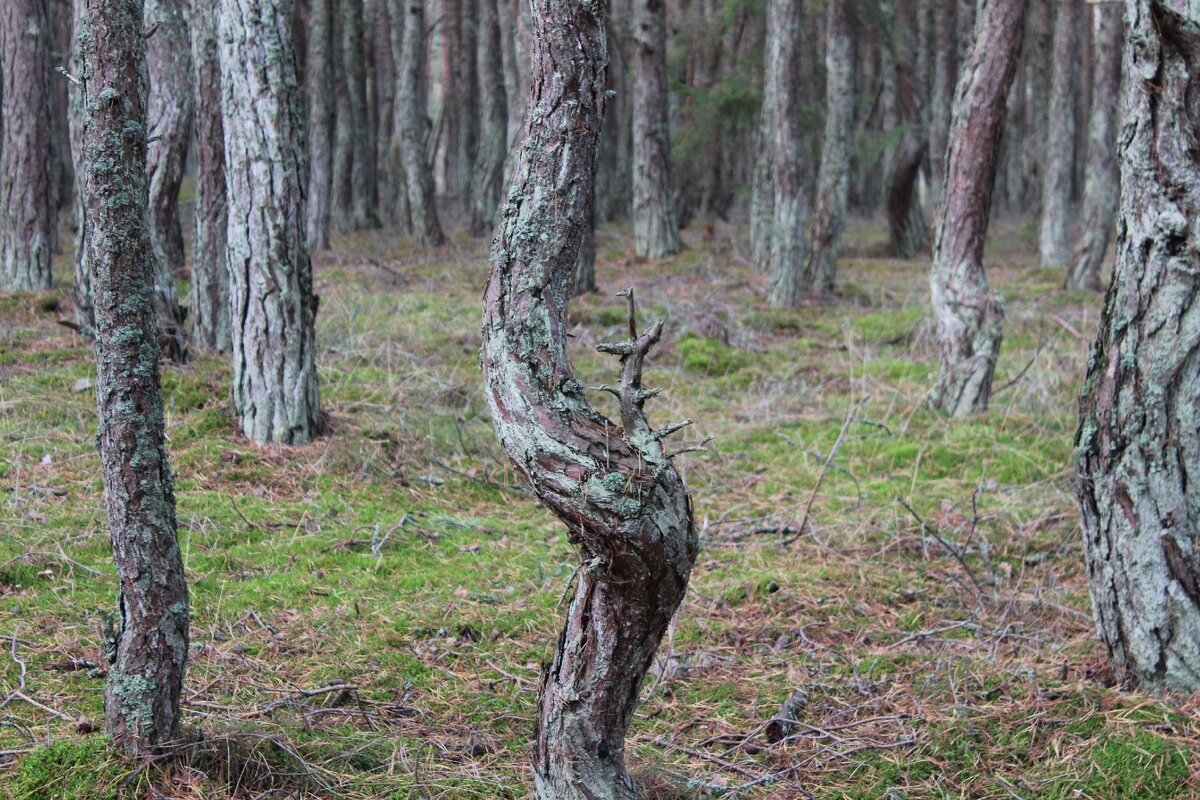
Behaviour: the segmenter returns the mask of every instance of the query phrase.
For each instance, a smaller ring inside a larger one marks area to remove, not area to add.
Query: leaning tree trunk
[[[979,6],[975,40],[963,69],[956,95],[946,169],[946,184],[934,250],[931,287],[940,353],[939,370],[930,401],[933,407],[959,417],[986,411],[1001,341],[1004,312],[1002,299],[990,291],[983,263],[983,251],[987,233],[998,152],[1005,119],[1007,100],[1021,46],[1027,0],[982,0]]]
[[[501,196],[504,162],[507,151],[507,113],[497,5],[497,0],[479,0],[478,45],[477,67],[480,80],[480,133],[476,155],[476,163],[471,192],[471,232],[477,236],[490,232],[494,223]]]
[[[762,116],[771,120],[766,143],[767,159],[772,165],[773,194],[770,221],[764,233],[771,238],[767,249],[768,302],[775,307],[798,307],[804,294],[805,229],[807,217],[807,204],[801,128],[802,96],[800,55],[802,26],[801,5],[793,0],[771,0],[768,11],[768,34],[763,105],[771,110]]]
[[[220,56],[229,214],[227,245],[231,289],[234,410],[244,434],[257,442],[309,443],[321,430],[315,355],[314,325],[318,300],[313,292],[311,264],[304,231],[306,178],[300,88],[297,79],[292,23],[295,9],[292,0],[220,0]]]
[[[437,213],[433,175],[425,145],[425,110],[424,77],[426,61],[425,54],[425,0],[406,0],[403,34],[403,50],[401,54],[397,95],[397,125],[400,153],[405,172],[414,237],[422,246],[441,246],[445,240]]]
[[[854,101],[853,46],[849,5],[846,0],[826,0],[826,95],[825,124],[806,276],[810,288],[819,293],[828,293],[834,289],[837,262],[846,211],[850,164],[850,142],[853,132]]]
[[[155,263],[160,332],[166,356],[172,361],[181,362],[186,359],[186,309],[180,304],[176,291],[176,282],[184,273],[184,246],[178,210],[179,194],[185,171],[193,117],[192,70],[186,10],[187,0],[145,0],[145,19],[148,33],[146,52],[150,76],[148,165],[151,242]]]
[[[305,82],[306,86],[309,169],[307,217],[307,245],[310,251],[329,249],[332,199],[335,117],[334,43],[333,0],[311,0],[308,20]]]
[[[668,116],[669,104],[666,61],[667,35],[665,0],[634,0],[635,61],[633,91],[633,220],[637,258],[658,259],[674,256],[681,248],[672,191]]]
[[[1047,114],[1045,167],[1043,173],[1039,250],[1042,267],[1063,268],[1070,262],[1069,229],[1076,126],[1073,97],[1077,90],[1080,13],[1079,0],[1059,0],[1053,40],[1051,89]]]
[[[1094,25],[1094,59],[1092,93],[1082,213],[1082,233],[1076,249],[1074,263],[1066,281],[1066,288],[1096,292],[1101,289],[1100,271],[1113,232],[1119,197],[1119,172],[1116,155],[1117,139],[1117,111],[1121,86],[1121,56],[1124,37],[1123,8],[1115,3],[1092,6]]]
[[[592,410],[566,356],[567,308],[578,251],[589,219],[597,143],[604,99],[606,61],[601,0],[534,0],[534,91],[521,155],[492,249],[492,268],[485,295],[482,360],[491,412],[500,438],[515,468],[525,476],[541,500],[566,524],[582,555],[576,586],[552,662],[542,672],[533,767],[537,800],[631,800],[638,797],[625,766],[624,738],[655,651],[684,595],[697,548],[689,498],[662,440],[676,425],[654,431],[643,413],[643,403],[655,393],[641,387],[643,359],[662,334],[661,320],[638,336],[631,308],[629,340],[599,347],[621,357],[620,424],[611,422]]]
[[[120,586],[120,604],[107,654],[109,663],[105,692],[105,728],[118,745],[137,755],[147,755],[174,738],[178,729],[181,693],[188,651],[189,611],[183,564],[177,540],[173,480],[165,447],[164,416],[158,362],[159,352],[152,257],[148,225],[147,135],[147,79],[142,0],[85,0],[81,77],[87,92],[80,175],[88,218],[88,262],[93,269],[97,351],[96,399],[99,422],[98,443],[105,490],[104,499]]]
[[[0,12],[0,95],[3,99],[3,121],[0,129],[0,291],[37,291],[51,287],[51,262],[55,216],[52,198],[51,147],[51,123],[49,53],[53,37],[48,15],[47,0],[4,0]]]
[[[1116,263],[1082,393],[1076,445],[1079,498],[1090,587],[1099,634],[1107,647],[1116,679],[1124,685],[1189,692],[1200,691],[1200,497],[1194,488],[1200,480],[1200,287],[1196,275],[1196,254],[1200,243],[1200,113],[1192,98],[1194,77],[1200,70],[1200,8],[1186,4],[1137,0],[1126,8],[1131,31],[1125,51],[1124,127],[1120,138],[1121,194]]]
[[[221,91],[216,9],[209,0],[191,0],[190,26],[194,74],[196,167],[195,236],[193,249],[190,306],[193,339],[214,352],[227,352],[230,345],[229,279],[226,258],[227,203],[225,179],[224,135],[221,111]]]

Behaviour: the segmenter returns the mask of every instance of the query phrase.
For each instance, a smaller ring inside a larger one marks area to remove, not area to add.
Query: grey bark
[[[636,256],[640,258],[661,259],[679,253],[680,243],[671,178],[669,130],[668,123],[669,104],[666,63],[667,31],[665,0],[634,0],[633,20],[635,44],[632,123],[633,129],[633,220]]]
[[[805,285],[804,276],[805,236],[808,213],[801,127],[802,99],[800,52],[802,28],[801,6],[793,0],[771,0],[768,11],[763,120],[770,120],[770,126],[764,132],[772,174],[773,193],[769,226],[762,234],[771,237],[767,252],[768,302],[775,307],[798,307],[803,297]]]
[[[332,203],[335,115],[334,45],[333,0],[311,0],[308,27],[305,81],[307,105],[307,118],[309,170],[307,224],[307,244],[310,251],[329,249]]]
[[[147,74],[141,0],[85,0],[82,76],[87,92],[80,175],[88,214],[88,262],[93,268],[97,346],[96,400],[99,423],[98,445],[104,482],[104,500],[120,587],[120,605],[105,653],[109,664],[104,696],[106,730],[117,745],[137,755],[148,755],[175,737],[180,717],[180,699],[188,652],[189,620],[187,587],[177,539],[173,480],[165,445],[153,268],[148,225],[147,136]]]
[[[322,430],[314,349],[314,325],[318,301],[313,291],[311,266],[304,229],[307,169],[302,114],[291,23],[294,16],[293,0],[220,0],[220,56],[229,212],[227,247],[231,289],[234,410],[244,435],[256,441],[297,444],[309,442]]]
[[[933,198],[932,206],[936,208],[941,203],[941,193],[945,178],[945,161],[957,71],[957,43],[959,38],[957,13],[958,3],[947,3],[945,7],[936,10],[934,16],[934,61],[929,120],[930,185]]]
[[[0,291],[38,291],[51,287],[51,262],[55,213],[52,195],[50,86],[49,57],[53,37],[48,15],[47,0],[6,0],[0,6],[0,77],[3,102],[3,123],[0,127]]]
[[[891,57],[887,59],[885,67],[893,71],[895,102],[899,115],[897,130],[904,133],[890,153],[886,192],[886,210],[889,224],[890,248],[893,257],[913,258],[925,247],[930,233],[920,203],[918,184],[921,170],[928,148],[927,136],[924,125],[926,101],[926,91],[917,67],[917,41],[911,22],[906,15],[898,13],[894,0],[883,0],[880,5],[890,19]]]
[[[191,0],[190,24],[195,106],[196,184],[195,225],[190,292],[190,312],[193,339],[213,352],[228,352],[231,340],[230,325],[229,280],[226,256],[227,200],[226,195],[224,137],[221,108],[221,77],[218,48],[216,7],[208,0]]]
[[[60,252],[62,248],[62,220],[74,213],[76,207],[74,165],[69,137],[69,89],[72,85],[60,73],[68,64],[73,49],[74,17],[72,0],[49,0],[49,17],[53,34],[49,63],[49,75],[52,160],[51,164],[53,221],[52,234],[52,252]]]
[[[446,187],[449,194],[464,199],[476,189],[476,178],[472,171],[476,163],[476,152],[479,133],[479,110],[476,61],[477,49],[477,5],[475,0],[443,0],[446,7],[447,37],[447,50],[443,53],[449,79],[445,87],[444,106],[447,146],[445,153]]]
[[[1092,6],[1094,29],[1094,58],[1092,100],[1088,130],[1087,156],[1082,211],[1082,231],[1075,253],[1074,262],[1066,281],[1066,288],[1098,292],[1102,287],[1100,272],[1114,230],[1119,196],[1119,171],[1117,161],[1117,128],[1121,81],[1121,64],[1124,30],[1121,7],[1113,4]]]
[[[599,291],[596,279],[596,232],[595,189],[594,185],[591,197],[592,209],[582,230],[579,251],[571,294],[572,297]]]
[[[637,336],[631,301],[630,340],[599,347],[620,357],[623,372],[618,389],[621,423],[611,422],[592,410],[566,356],[567,307],[578,252],[588,219],[605,85],[602,1],[583,6],[574,0],[534,0],[534,100],[514,184],[494,240],[483,325],[482,362],[490,407],[497,432],[515,468],[526,478],[540,499],[565,523],[582,556],[574,591],[552,663],[543,670],[533,760],[535,797],[541,800],[631,800],[638,796],[625,766],[624,738],[655,651],[685,593],[697,546],[689,498],[662,440],[666,431],[653,432],[642,409],[650,394],[641,385],[642,360],[661,335],[661,321]]]
[[[1082,391],[1076,449],[1085,554],[1097,626],[1119,684],[1153,690],[1196,692],[1200,687],[1200,500],[1195,488],[1200,475],[1200,330],[1196,256],[1200,238],[1200,114],[1194,102],[1194,77],[1200,70],[1200,11],[1196,4],[1135,0],[1126,7],[1130,35],[1125,50],[1124,120],[1120,146],[1121,192],[1116,264]]]
[[[629,0],[613,0],[608,5],[610,11],[605,20],[607,42],[610,61],[606,73],[611,98],[605,105],[597,172],[597,185],[595,193],[597,224],[630,217],[632,208],[633,114],[629,50],[628,14],[624,11]]]
[[[504,162],[507,152],[507,112],[497,6],[497,0],[478,0],[480,12],[478,23],[478,52],[477,63],[480,82],[479,137],[471,196],[471,232],[476,235],[489,233],[493,227],[502,192]]]
[[[368,105],[365,53],[363,0],[342,0],[341,31],[342,62],[347,84],[349,137],[351,150],[351,168],[349,172],[349,211],[350,227],[354,230],[376,227],[380,224],[376,210],[377,184],[377,173],[370,141],[370,117]]]
[[[1071,216],[1072,179],[1076,125],[1074,95],[1078,89],[1079,32],[1081,21],[1080,0],[1059,0],[1054,30],[1051,85],[1046,125],[1045,163],[1043,173],[1039,250],[1042,267],[1066,268],[1070,261],[1069,227]]]
[[[81,190],[83,180],[82,146],[85,117],[84,93],[82,87],[71,83],[68,97],[68,113],[67,117],[73,170],[80,185],[74,193],[74,212],[76,233],[75,252],[73,260],[73,296],[75,308],[76,325],[83,331],[94,330],[93,299],[91,271],[87,263],[86,230],[86,211]],[[79,39],[86,10],[86,0],[72,0],[72,41],[70,57],[67,67],[68,73],[77,77],[82,74],[82,56]]]
[[[424,130],[426,113],[423,76],[426,66],[424,34],[425,24],[425,0],[405,0],[405,15],[403,33],[403,51],[401,56],[397,97],[397,125],[401,158],[405,172],[414,237],[419,244],[426,246],[441,246],[445,240],[437,214],[433,176],[425,144]]]
[[[975,41],[962,71],[956,95],[947,162],[946,188],[934,249],[931,289],[940,353],[938,375],[930,398],[931,406],[958,417],[986,411],[1001,341],[1004,311],[1002,299],[990,291],[983,263],[983,251],[988,229],[997,158],[1005,117],[1007,100],[1021,46],[1027,0],[981,0]]]

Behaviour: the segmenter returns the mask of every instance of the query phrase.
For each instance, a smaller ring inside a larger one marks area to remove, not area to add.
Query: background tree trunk
[[[88,222],[88,262],[93,268],[97,341],[96,399],[99,422],[98,443],[105,488],[104,499],[120,586],[120,608],[108,653],[109,666],[105,690],[105,728],[116,744],[138,755],[147,755],[176,736],[188,649],[189,611],[183,564],[177,540],[173,480],[164,441],[163,400],[160,385],[153,267],[148,227],[147,154],[147,76],[141,0],[85,0],[82,75],[87,87],[87,117],[82,134],[82,178]]]
[[[1088,131],[1087,166],[1085,174],[1081,237],[1077,247],[1074,263],[1066,282],[1066,288],[1098,292],[1101,288],[1100,271],[1114,229],[1119,197],[1119,172],[1116,155],[1118,106],[1121,87],[1121,63],[1124,35],[1123,8],[1114,4],[1102,4],[1091,7],[1094,24],[1094,48],[1093,93]]]
[[[1130,34],[1125,51],[1127,74],[1121,142],[1121,197],[1117,260],[1082,393],[1076,447],[1085,550],[1091,594],[1100,635],[1107,647],[1116,679],[1124,685],[1187,692],[1200,690],[1200,557],[1195,533],[1200,526],[1200,498],[1194,488],[1200,479],[1200,325],[1195,253],[1200,246],[1200,112],[1190,97],[1200,65],[1200,11],[1193,5],[1137,0],[1127,6]]]
[[[478,24],[478,72],[480,80],[480,134],[471,193],[472,203],[471,232],[476,235],[491,233],[502,194],[503,169],[507,148],[507,113],[497,7],[497,0],[478,0],[480,13]]]
[[[889,17],[890,64],[893,72],[895,102],[899,114],[896,131],[903,131],[891,153],[886,186],[885,207],[888,219],[891,255],[900,258],[913,258],[927,245],[929,233],[919,197],[919,178],[928,147],[924,122],[927,103],[926,87],[917,68],[919,48],[914,23],[907,14],[899,13],[894,0],[885,0],[881,5]]]
[[[939,370],[930,405],[957,417],[986,411],[1002,336],[1003,299],[991,293],[983,266],[983,252],[987,234],[1000,140],[1004,126],[1007,98],[1021,46],[1026,0],[981,0],[975,42],[962,72],[956,94],[948,156],[944,203],[935,242],[931,288],[940,351]]]
[[[1047,110],[1045,167],[1043,174],[1039,251],[1042,267],[1062,268],[1068,266],[1070,259],[1069,232],[1076,123],[1074,113],[1073,95],[1078,91],[1079,30],[1081,19],[1079,0],[1059,0],[1053,39],[1051,88]]]
[[[49,57],[48,85],[50,92],[50,108],[52,147],[51,175],[53,186],[51,201],[54,214],[52,233],[52,252],[60,252],[62,248],[62,221],[72,215],[76,206],[74,164],[69,136],[69,91],[72,85],[59,71],[67,67],[73,50],[74,16],[72,0],[49,0],[49,19],[53,37]]]
[[[772,123],[767,144],[774,186],[769,229],[771,239],[766,270],[769,283],[768,302],[775,307],[798,307],[804,292],[805,230],[808,210],[806,194],[801,125],[802,105],[800,70],[802,19],[801,5],[793,0],[771,0],[768,9],[768,37],[765,68],[764,105],[769,106]]]
[[[945,161],[957,72],[957,44],[959,36],[957,12],[958,3],[950,2],[934,11],[935,44],[933,81],[931,89],[929,123],[930,188],[933,196],[931,206],[935,209],[942,201],[941,194],[945,179]]]
[[[225,178],[224,134],[221,111],[221,91],[216,9],[209,0],[191,0],[190,22],[195,99],[196,173],[195,239],[193,248],[190,305],[193,337],[205,347],[216,352],[227,352],[230,344],[229,280],[226,259],[227,204]]]
[[[621,355],[620,427],[591,410],[566,354],[567,307],[581,240],[589,220],[597,144],[605,92],[602,2],[582,6],[573,0],[534,0],[534,103],[514,182],[515,201],[507,204],[495,238],[484,313],[482,359],[489,402],[498,434],[515,468],[527,479],[541,500],[567,525],[583,561],[553,661],[543,670],[533,765],[536,798],[540,800],[633,800],[637,795],[625,766],[624,737],[654,652],[684,594],[697,549],[690,500],[662,442],[665,431],[652,432],[641,407],[648,397],[641,385],[642,360],[661,334],[661,321],[638,337],[631,309],[629,340],[600,348]],[[572,75],[572,81],[552,80],[553,75]]]
[[[310,169],[307,221],[307,243],[310,251],[329,249],[330,243],[335,123],[334,31],[333,12],[334,0],[311,0],[308,24],[306,70],[307,125]]]
[[[349,187],[349,226],[351,230],[378,227],[380,223],[376,209],[377,185],[377,173],[370,141],[370,117],[367,99],[367,78],[365,58],[364,19],[363,0],[343,0],[341,48],[347,88],[350,156]]]
[[[318,300],[313,293],[311,265],[303,229],[306,168],[303,152],[303,125],[292,28],[294,6],[291,0],[220,0],[220,50],[229,211],[228,246],[231,288],[234,409],[244,434],[255,441],[299,444],[311,441],[321,430],[315,355],[314,325]]]
[[[4,0],[0,12],[0,75],[4,108],[2,130],[0,134],[0,289],[7,291],[37,291],[51,287],[51,262],[55,217],[52,199],[50,86],[49,54],[53,36],[48,16],[47,0]]]
[[[634,0],[633,20],[635,41],[633,96],[633,216],[636,255],[640,258],[661,259],[674,255],[680,251],[679,232],[674,206],[670,161],[669,100],[666,64],[667,30],[665,0]]]
[[[87,263],[86,228],[86,208],[83,203],[82,190],[83,179],[82,145],[85,120],[84,91],[81,86],[71,83],[69,88],[67,117],[73,170],[79,184],[74,191],[74,211],[76,234],[76,250],[73,262],[73,297],[75,308],[75,321],[82,331],[94,330],[93,294],[90,268]],[[72,0],[72,41],[70,57],[67,68],[69,74],[78,78],[83,70],[80,36],[86,11],[86,0]]]
[[[424,36],[424,0],[407,0],[403,34],[403,48],[397,94],[398,124],[401,156],[405,171],[414,236],[419,244],[432,247],[442,245],[445,240],[437,214],[433,176],[425,146],[425,116],[424,74],[426,59]]]

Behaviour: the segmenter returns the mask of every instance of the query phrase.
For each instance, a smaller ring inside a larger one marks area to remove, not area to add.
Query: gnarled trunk
[[[1027,0],[981,0],[975,40],[965,64],[956,93],[943,204],[935,242],[931,288],[940,353],[938,376],[930,398],[931,406],[959,417],[986,411],[1002,336],[1003,301],[990,291],[983,263],[983,250],[987,234],[998,151],[1005,118],[1007,98],[1021,46]]]
[[[534,88],[525,143],[492,248],[492,268],[485,295],[482,358],[488,398],[498,435],[515,467],[527,479],[541,500],[566,524],[582,558],[575,590],[553,660],[543,671],[533,768],[538,800],[627,800],[638,797],[625,766],[624,737],[656,648],[684,594],[697,547],[689,497],[661,439],[673,428],[652,431],[641,408],[650,395],[641,385],[642,360],[661,334],[661,321],[637,336],[631,309],[630,339],[600,349],[621,356],[620,423],[611,422],[591,409],[566,354],[567,305],[579,249],[590,216],[597,142],[604,99],[606,61],[600,0],[583,6],[574,0],[534,0]]]
[[[680,245],[671,178],[669,129],[668,124],[669,102],[666,63],[667,52],[666,7],[664,0],[634,0],[633,18],[635,42],[633,97],[633,216],[636,255],[640,258],[659,259],[679,253]]]
[[[1136,0],[1127,7],[1131,35],[1124,51],[1127,74],[1121,142],[1121,195],[1117,260],[1082,392],[1076,450],[1086,560],[1097,625],[1119,683],[1194,693],[1200,686],[1200,497],[1194,488],[1200,479],[1200,296],[1195,256],[1200,243],[1200,111],[1194,104],[1194,78],[1200,71],[1200,8],[1194,5]]]
[[[334,39],[333,0],[311,0],[306,45],[305,87],[307,103],[307,121],[309,168],[307,227],[307,243],[310,251],[329,249],[333,183],[335,119]]]
[[[425,246],[441,246],[445,240],[437,214],[433,175],[425,145],[425,101],[423,76],[425,72],[425,0],[406,0],[403,28],[403,50],[401,54],[397,95],[397,125],[401,159],[404,167],[414,236],[418,243]]]
[[[1079,0],[1059,0],[1053,39],[1051,88],[1047,110],[1045,167],[1043,173],[1039,252],[1042,267],[1065,268],[1070,260],[1069,233],[1076,124],[1073,96],[1077,90],[1080,13]]]
[[[189,610],[182,559],[177,540],[173,481],[165,446],[163,405],[158,366],[159,353],[147,200],[147,76],[141,0],[84,0],[81,73],[87,89],[80,172],[89,225],[86,245],[93,274],[97,344],[96,398],[99,423],[98,447],[104,479],[104,499],[120,586],[120,608],[108,647],[109,667],[105,689],[105,727],[115,743],[137,755],[146,755],[174,738],[179,724],[181,694],[188,651]]]
[[[497,0],[479,0],[480,10],[478,26],[478,70],[481,84],[480,101],[480,132],[473,180],[471,229],[475,236],[490,232],[494,223],[501,196],[504,160],[507,153],[507,113],[497,5]]]

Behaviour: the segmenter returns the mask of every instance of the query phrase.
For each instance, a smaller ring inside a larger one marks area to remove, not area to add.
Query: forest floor
[[[635,285],[644,317],[665,316],[668,334],[647,368],[647,383],[667,390],[651,409],[653,420],[696,419],[684,441],[713,435],[709,451],[684,461],[703,545],[685,604],[648,685],[628,743],[628,760],[647,798],[1200,798],[1200,700],[1116,692],[1093,630],[1070,478],[1077,392],[1102,298],[1060,291],[1061,274],[1036,268],[1028,228],[1000,224],[986,261],[1009,306],[992,411],[969,421],[946,420],[923,404],[936,367],[925,260],[882,260],[878,225],[852,223],[837,299],[788,312],[766,308],[763,283],[725,227],[710,243],[688,233],[685,253],[664,263],[634,264],[628,232],[607,228],[598,235],[600,293],[572,302],[573,357],[585,384],[611,382],[617,367],[593,345],[620,335],[626,311],[615,290]],[[486,243],[462,239],[437,252],[418,251],[389,231],[346,236],[315,258],[321,391],[330,434],[308,447],[256,447],[234,432],[226,357],[205,355],[164,371],[167,418],[193,615],[182,759],[145,770],[112,755],[99,733],[103,680],[99,613],[113,608],[116,587],[102,507],[89,343],[55,322],[71,316],[67,289],[0,300],[0,699],[0,797],[102,799],[122,794],[182,798],[526,798],[531,790],[527,761],[539,664],[550,656],[575,558],[560,524],[523,492],[496,442],[483,396],[477,356]],[[764,725],[797,690],[805,693],[797,727],[777,745],[764,740]],[[70,283],[65,256],[57,277]]]

